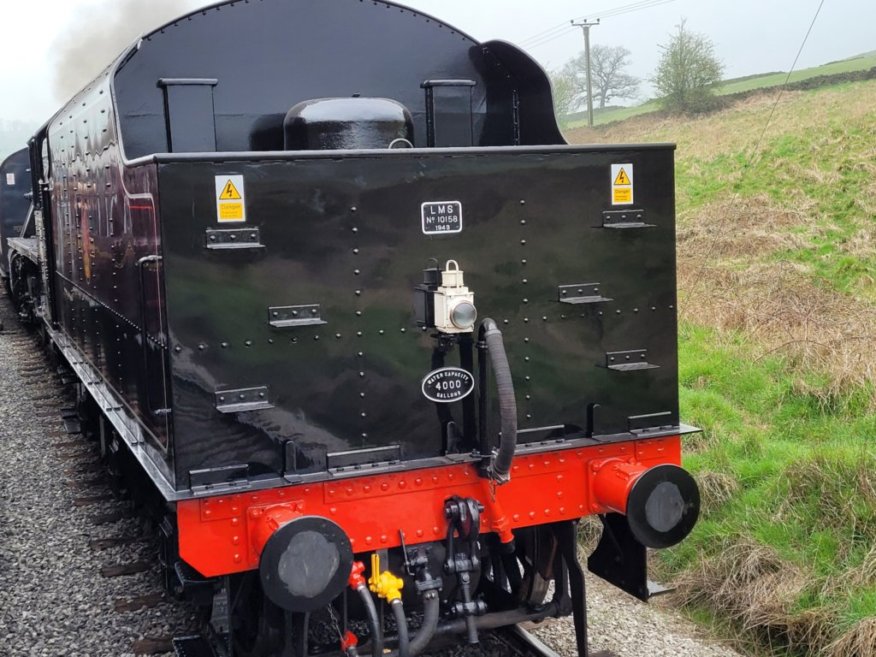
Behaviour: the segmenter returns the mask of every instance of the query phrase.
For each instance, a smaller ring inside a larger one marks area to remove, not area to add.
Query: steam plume
[[[208,4],[211,0],[99,0],[78,10],[74,18],[52,45],[56,56],[54,89],[58,102],[64,102],[81,89],[139,37],[173,19],[198,7]]]

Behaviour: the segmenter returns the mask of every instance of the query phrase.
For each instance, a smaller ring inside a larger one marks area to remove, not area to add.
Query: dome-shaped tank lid
[[[355,97],[346,98],[331,98],[313,99],[299,103],[289,110],[284,121],[285,149],[292,150],[382,149],[390,147],[400,140],[413,143],[413,118],[405,106],[389,98]]]

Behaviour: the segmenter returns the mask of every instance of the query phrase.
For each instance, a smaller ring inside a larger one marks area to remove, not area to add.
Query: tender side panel
[[[363,464],[369,460],[422,459],[472,451],[478,444],[466,402],[437,405],[423,397],[420,381],[439,364],[465,366],[463,348],[456,347],[442,359],[436,355],[437,340],[415,322],[413,293],[429,263],[457,260],[482,317],[494,317],[503,331],[517,390],[522,443],[596,436],[615,441],[650,431],[670,432],[678,425],[674,214],[672,150],[666,147],[541,153],[507,152],[410,152],[364,157],[318,157],[284,162],[168,163],[160,167],[169,317],[171,321],[178,476],[183,482],[192,470],[233,466],[228,475],[324,473],[332,464],[331,453],[354,451],[362,455],[333,461]],[[462,204],[462,232],[424,235],[423,204]],[[247,221],[219,223],[218,192],[230,179],[239,185]],[[613,165],[632,165],[634,205],[613,206]],[[499,429],[496,408],[491,411],[490,437]],[[452,441],[444,430],[450,420],[458,427]],[[603,215],[607,211],[628,211],[628,215]]]
[[[162,299],[162,290],[157,189],[157,167],[153,164],[130,168],[122,164],[108,84],[105,79],[93,85],[55,118],[48,132],[50,166],[46,174],[50,187],[57,311],[60,328],[76,351],[74,359],[83,359],[99,373],[101,381],[120,400],[125,415],[141,428],[143,441],[157,465],[171,478],[169,443],[171,439],[169,403],[167,397],[165,316]]]

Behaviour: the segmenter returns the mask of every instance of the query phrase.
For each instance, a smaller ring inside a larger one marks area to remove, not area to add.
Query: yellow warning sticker
[[[246,207],[244,177],[240,175],[220,175],[215,177],[216,202],[217,206],[217,219],[219,223],[241,223],[246,221]]]
[[[219,206],[219,221],[241,221],[244,213],[243,207],[242,203],[221,203]]]
[[[226,184],[220,196],[220,200],[239,200],[243,198],[240,193],[237,189],[232,180],[229,180]]]
[[[611,164],[611,189],[612,205],[630,205],[634,203],[634,171],[633,164],[629,163],[623,164]]]

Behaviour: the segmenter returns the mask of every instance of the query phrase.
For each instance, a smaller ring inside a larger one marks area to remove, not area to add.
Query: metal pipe
[[[562,615],[558,603],[552,601],[548,603],[537,612],[529,612],[520,608],[513,610],[491,613],[474,618],[477,630],[490,630],[529,621],[534,622],[540,621],[550,617],[558,617]],[[466,622],[464,618],[459,618],[439,624],[436,633],[441,634],[453,633],[458,634],[467,632]]]

